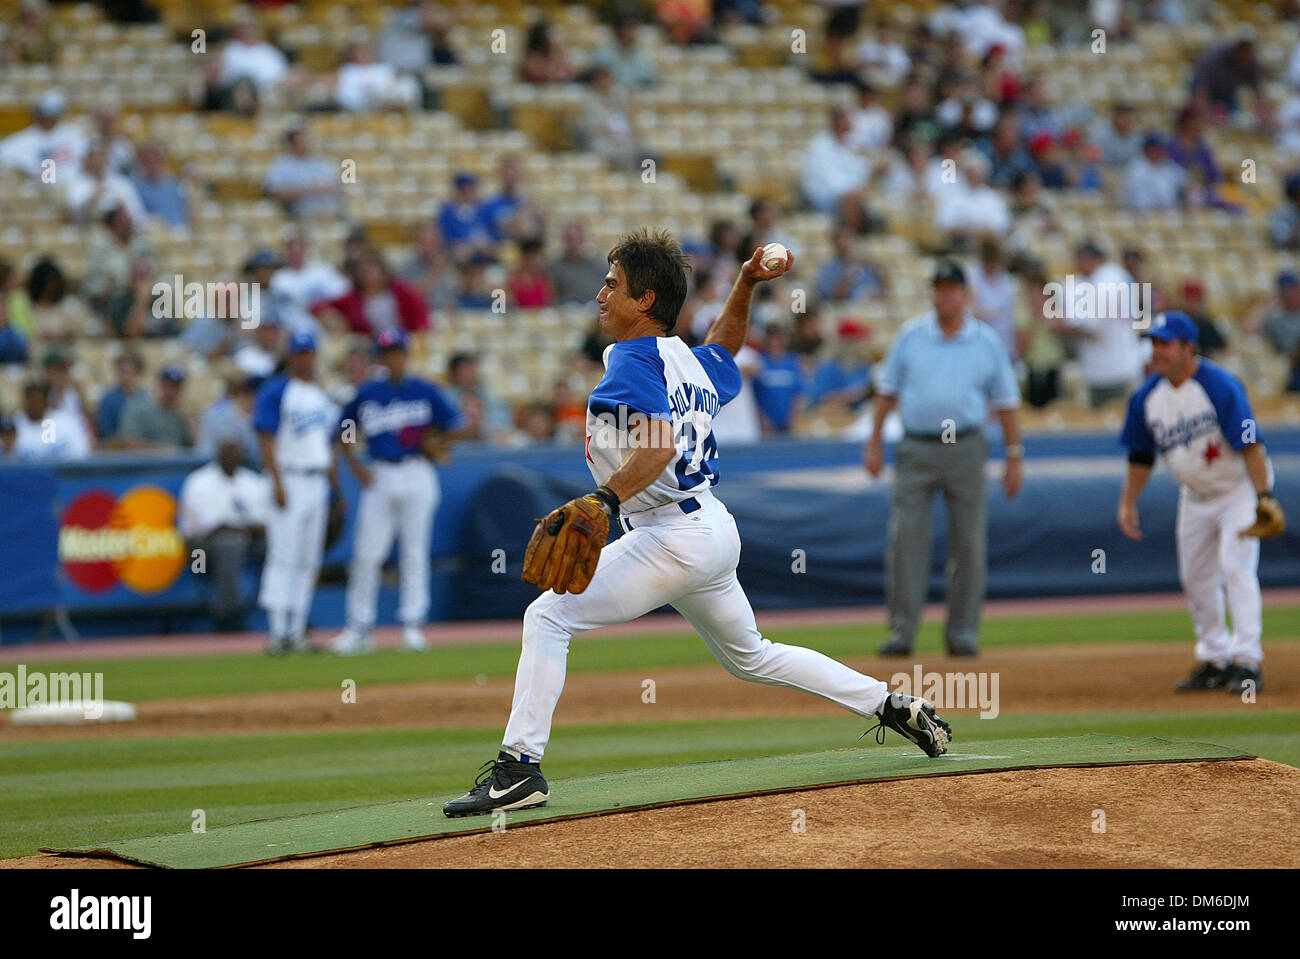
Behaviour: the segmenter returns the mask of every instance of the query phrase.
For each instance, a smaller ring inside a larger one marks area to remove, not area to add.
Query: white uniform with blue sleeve
[[[422,454],[422,436],[433,427],[449,431],[461,428],[465,420],[455,404],[433,384],[409,376],[394,384],[384,375],[363,384],[341,413],[341,430],[355,429],[365,440],[374,481],[361,492],[346,600],[348,628],[361,636],[368,633],[375,623],[381,570],[396,537],[399,543],[399,620],[405,627],[417,627],[424,623],[429,607],[429,573],[432,524],[440,498],[440,488],[434,465]]]
[[[1180,486],[1176,538],[1180,577],[1193,620],[1197,660],[1225,667],[1230,661],[1257,669],[1261,660],[1261,597],[1257,574],[1260,539],[1237,534],[1255,521],[1257,496],[1239,450],[1260,439],[1246,392],[1238,378],[1202,356],[1193,375],[1177,387],[1160,374],[1151,374],[1132,397],[1120,442],[1132,452],[1161,456]],[[1232,619],[1232,631],[1225,621],[1225,596]]]
[[[597,485],[604,484],[622,463],[645,418],[671,422],[678,452],[657,480],[622,504],[619,520],[624,535],[604,549],[590,586],[580,594],[545,592],[529,606],[524,618],[523,640],[511,715],[502,741],[507,750],[541,759],[549,739],[553,713],[563,688],[569,639],[577,633],[633,619],[669,603],[685,616],[723,666],[737,678],[800,689],[833,701],[862,717],[872,717],[887,695],[887,686],[813,650],[773,643],[761,636],[750,604],[736,577],[741,545],[734,519],[712,492],[719,479],[717,445],[712,432],[713,415],[739,392],[742,380],[731,353],[719,344],[690,348],[678,337],[645,337],[617,342],[605,352],[606,373],[588,399],[586,462]]]
[[[268,380],[257,392],[253,421],[256,431],[273,435],[275,456],[286,498],[284,508],[271,503],[267,523],[267,549],[258,601],[267,612],[272,638],[302,639],[324,551],[329,501],[328,473],[332,460],[332,447],[339,409],[317,382],[281,375]]]

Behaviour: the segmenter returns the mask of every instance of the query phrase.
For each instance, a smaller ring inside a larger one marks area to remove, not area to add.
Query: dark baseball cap
[[[1195,344],[1199,342],[1199,331],[1196,324],[1189,315],[1181,311],[1168,311],[1155,315],[1150,327],[1144,334],[1150,338],[1164,341],[1183,340]]]
[[[1288,270],[1279,273],[1277,277],[1277,285],[1279,289],[1286,289],[1291,287],[1300,286],[1300,273]]]
[[[399,328],[392,328],[379,333],[375,339],[375,346],[377,351],[384,351],[396,349],[405,351],[407,347],[407,337],[405,331]]]
[[[185,372],[183,368],[176,364],[172,364],[163,368],[160,373],[160,379],[168,382],[179,383],[183,383],[185,379]]]
[[[937,285],[941,283],[953,283],[965,286],[966,282],[966,275],[964,269],[956,260],[946,258],[940,260],[936,265],[931,285]]]
[[[280,265],[280,260],[277,254],[272,250],[263,248],[254,252],[245,265],[245,272],[249,272],[261,268],[278,268]]]

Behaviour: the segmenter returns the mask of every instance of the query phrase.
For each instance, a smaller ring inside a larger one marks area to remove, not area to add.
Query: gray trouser
[[[247,555],[250,537],[247,531],[241,530],[224,529],[209,534],[196,544],[205,550],[209,583],[209,599],[211,616],[217,620],[241,615],[245,610],[246,602],[242,594],[240,578]]]
[[[886,589],[891,641],[913,646],[927,594],[931,559],[931,511],[934,492],[943,492],[948,510],[947,620],[944,639],[949,646],[973,647],[977,644],[986,573],[986,478],[987,440],[977,431],[950,443],[904,438],[898,443],[886,561]]]

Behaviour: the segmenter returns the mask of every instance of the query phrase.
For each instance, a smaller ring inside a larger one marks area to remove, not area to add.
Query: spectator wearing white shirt
[[[101,140],[91,144],[84,157],[80,169],[67,179],[66,200],[69,213],[75,218],[86,220],[98,219],[111,210],[124,206],[134,222],[143,223],[150,217],[137,190],[129,178],[109,169],[107,148]]]
[[[335,99],[341,108],[350,112],[368,112],[396,108],[406,109],[417,106],[422,102],[422,91],[418,82],[411,76],[401,73],[390,63],[377,61],[371,44],[363,39],[350,44],[347,62],[340,66],[336,76]]]
[[[995,46],[1001,46],[1005,51],[1008,65],[1019,66],[1026,44],[1024,30],[1017,24],[1008,22],[993,0],[977,0],[963,9],[952,11],[948,14],[948,25],[961,39],[967,54],[973,61],[980,61]]]
[[[1187,172],[1169,157],[1164,143],[1159,136],[1152,134],[1144,138],[1142,154],[1130,162],[1125,172],[1125,203],[1129,209],[1138,212],[1177,209],[1182,203],[1187,176]]]
[[[971,311],[973,316],[992,327],[1005,347],[1013,364],[1019,360],[1016,338],[1015,320],[1016,304],[1016,286],[1004,263],[999,245],[994,240],[986,240],[980,243],[978,267],[971,272],[969,282],[972,296]]]
[[[1102,163],[1111,167],[1125,167],[1140,154],[1144,135],[1137,129],[1136,114],[1132,105],[1125,101],[1114,104],[1111,119],[1095,121],[1089,138],[1097,145]]]
[[[863,195],[871,173],[871,163],[850,143],[851,120],[846,110],[836,108],[830,115],[830,128],[814,135],[804,159],[802,178],[803,191],[810,204],[821,213],[838,213],[852,228],[859,229],[865,225],[866,216]]]
[[[876,23],[874,34],[859,45],[857,53],[860,66],[873,81],[887,88],[895,87],[906,78],[911,68],[911,60],[904,48],[894,40],[893,25],[885,18]]]
[[[285,241],[284,264],[271,277],[271,287],[274,292],[286,294],[292,302],[307,311],[322,303],[345,295],[350,288],[350,283],[346,276],[326,262],[318,260],[308,260],[306,242],[304,236],[294,233]]]
[[[0,141],[0,166],[17,169],[34,178],[41,178],[43,171],[42,166],[47,159],[54,162],[53,172],[57,180],[77,170],[89,144],[86,135],[77,124],[60,120],[67,104],[64,98],[58,91],[48,91],[40,97],[33,107],[33,124]]]
[[[249,16],[236,25],[234,35],[222,48],[219,80],[221,87],[229,89],[243,80],[251,81],[260,96],[283,83],[289,72],[289,64],[286,55],[272,44],[262,38],[256,20]]]
[[[1076,281],[1073,300],[1065,299],[1062,304],[1065,315],[1061,325],[1063,330],[1079,336],[1078,357],[1089,392],[1089,404],[1095,408],[1126,398],[1140,377],[1144,364],[1140,337],[1133,324],[1138,315],[1138,294],[1130,274],[1117,264],[1106,262],[1099,246],[1090,239],[1076,247],[1076,263],[1080,279]]]
[[[103,105],[96,110],[94,122],[97,140],[103,144],[107,157],[107,169],[114,173],[129,177],[133,172],[136,164],[137,152],[132,140],[122,131],[120,121],[121,115],[120,106],[111,103]]]
[[[228,439],[218,445],[216,459],[187,476],[181,488],[179,499],[178,526],[189,550],[201,550],[205,561],[203,576],[209,584],[209,605],[214,627],[219,632],[239,631],[244,628],[243,615],[248,606],[240,579],[254,534],[264,526],[268,505],[268,492],[264,478],[242,465],[243,452],[238,440]]]
[[[963,153],[960,162],[959,182],[965,181],[963,188],[955,191],[941,192],[935,195],[935,227],[946,235],[952,248],[969,249],[977,238],[987,235],[1002,237],[1010,227],[1010,215],[1008,205],[1002,195],[986,183],[990,163],[984,155],[972,148]]]
[[[282,204],[291,216],[321,214],[337,215],[340,211],[340,178],[338,166],[312,151],[307,133],[302,127],[293,126],[285,134],[286,151],[272,162],[263,181],[263,190]]]
[[[872,151],[884,149],[889,146],[893,135],[893,119],[887,109],[880,105],[876,89],[870,84],[864,83],[859,86],[859,99],[857,107],[851,117],[851,127],[848,138],[849,146],[859,151]]]
[[[90,437],[81,417],[62,409],[50,409],[48,384],[42,381],[31,381],[24,388],[22,409],[14,416],[15,438],[12,456],[21,461],[43,463],[79,461],[89,457],[92,449]]]
[[[1276,136],[1276,144],[1292,156],[1300,155],[1300,76],[1291,80],[1291,95],[1281,104],[1275,119],[1277,129]],[[1300,54],[1300,44],[1296,51]]]

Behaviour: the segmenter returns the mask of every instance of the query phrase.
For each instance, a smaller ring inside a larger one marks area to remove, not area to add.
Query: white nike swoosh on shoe
[[[496,791],[494,787],[489,786],[489,798],[495,800],[508,795],[521,786],[528,784],[532,778],[521,781],[500,792]]]

